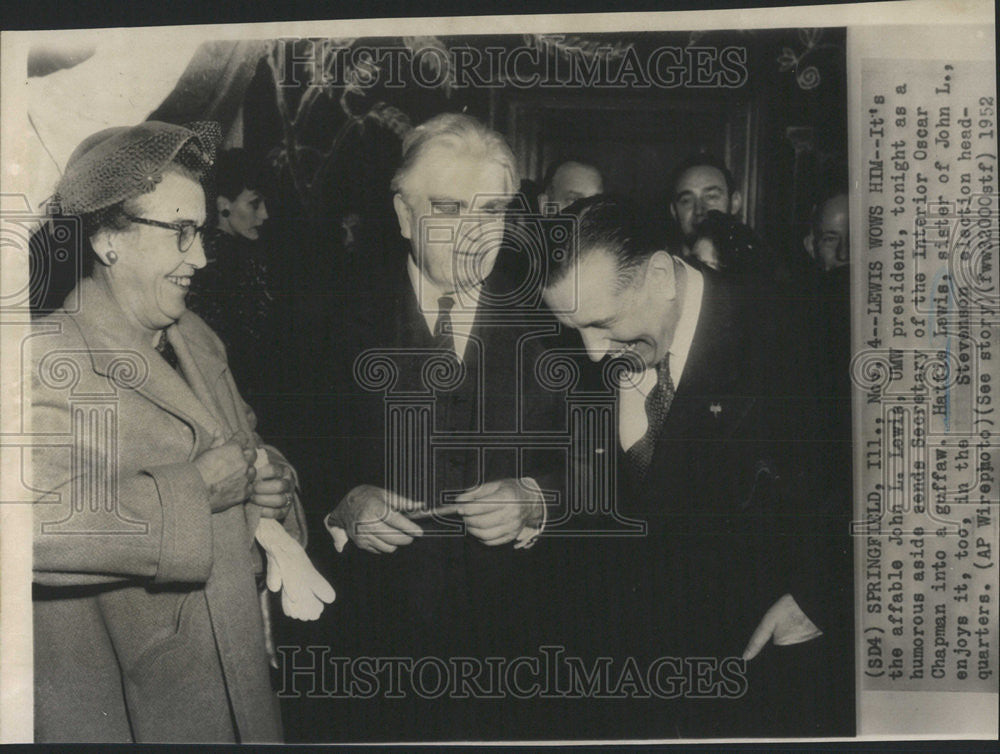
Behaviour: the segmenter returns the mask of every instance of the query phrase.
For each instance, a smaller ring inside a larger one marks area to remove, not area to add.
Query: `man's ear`
[[[413,231],[413,214],[410,208],[406,203],[400,193],[395,193],[393,199],[393,204],[399,224],[401,236],[412,241]]]
[[[672,255],[663,250],[658,250],[652,254],[647,263],[645,285],[654,285],[658,296],[671,300],[676,297],[676,276],[674,259]]]
[[[231,202],[227,197],[220,195],[216,196],[216,206],[217,212],[221,213],[225,210],[229,209]]]
[[[736,190],[732,192],[730,199],[730,214],[735,215],[739,214],[743,206],[742,201],[742,196],[740,190]]]
[[[675,203],[672,199],[669,204],[670,212],[672,217],[675,221],[679,221],[675,204]]]

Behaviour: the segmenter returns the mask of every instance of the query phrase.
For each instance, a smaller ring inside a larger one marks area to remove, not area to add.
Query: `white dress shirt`
[[[463,360],[471,334],[481,294],[481,286],[456,292],[443,290],[427,279],[418,268],[412,258],[407,256],[407,272],[428,331],[433,334],[439,314],[439,297],[449,296],[455,301],[450,313],[455,350],[459,360]],[[514,540],[514,549],[529,548],[534,545],[547,522],[547,507],[543,504],[543,520],[539,527],[524,526]],[[324,524],[331,535],[337,552],[342,552],[349,539],[345,530],[329,522],[328,518],[324,518]],[[537,482],[532,477],[523,477],[521,482],[543,499],[543,495]]]
[[[439,314],[439,297],[448,296],[453,299],[454,305],[450,312],[456,355],[463,361],[478,307],[482,286],[457,292],[443,290],[427,279],[417,267],[411,256],[407,256],[407,272],[421,311],[429,332],[433,334]]]
[[[678,320],[669,350],[669,365],[671,378],[676,389],[680,383],[693,340],[699,316],[704,290],[704,280],[701,273],[680,259],[675,257],[675,264],[684,267],[685,279]],[[619,440],[623,450],[627,450],[645,435],[648,428],[648,419],[645,408],[646,397],[658,382],[657,368],[653,366],[640,373],[622,376],[619,386],[618,404],[619,414]]]

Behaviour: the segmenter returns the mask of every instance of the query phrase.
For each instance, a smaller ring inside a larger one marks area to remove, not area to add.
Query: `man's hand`
[[[217,513],[246,501],[251,491],[251,484],[256,476],[253,464],[256,454],[252,449],[245,449],[234,439],[222,445],[208,450],[193,461],[209,491],[209,500],[212,512]]]
[[[805,642],[821,636],[822,632],[801,610],[791,594],[785,594],[775,602],[765,615],[753,634],[741,657],[745,660],[750,660],[757,656],[767,643],[773,639],[773,643],[778,646],[789,645]]]
[[[457,505],[455,509],[464,519],[468,533],[490,546],[502,545],[513,541],[525,526],[541,527],[544,517],[544,500],[539,491],[517,479],[507,478],[483,484],[456,496]]]
[[[345,530],[351,541],[361,549],[374,553],[392,553],[400,546],[411,544],[414,538],[423,535],[422,528],[399,511],[420,510],[423,505],[371,485],[360,485],[349,492],[328,517],[329,523]]]
[[[253,487],[250,502],[261,507],[260,515],[265,518],[272,518],[280,521],[286,517],[294,499],[294,488],[293,473],[290,467],[279,460],[275,459],[259,468]]]

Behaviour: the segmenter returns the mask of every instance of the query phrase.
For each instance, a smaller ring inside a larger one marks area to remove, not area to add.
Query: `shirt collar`
[[[470,289],[465,289],[460,292],[452,290],[445,290],[430,281],[417,266],[410,254],[407,254],[407,273],[413,289],[416,295],[419,308],[425,319],[429,321],[432,329],[438,315],[439,309],[438,299],[443,296],[451,296],[454,301],[454,306],[451,312],[453,318],[458,318],[474,316],[482,293],[482,284]]]
[[[671,377],[676,387],[679,383],[693,342],[704,292],[704,279],[701,273],[678,257],[674,257],[675,263],[684,269],[685,277],[683,296],[680,302],[680,312],[671,345],[669,349]]]

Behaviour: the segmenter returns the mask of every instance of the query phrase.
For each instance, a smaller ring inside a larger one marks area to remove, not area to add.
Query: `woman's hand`
[[[261,508],[260,514],[262,517],[282,520],[286,517],[294,498],[294,490],[293,473],[287,465],[278,461],[273,461],[260,467],[252,491],[250,501]]]
[[[212,512],[218,513],[238,504],[245,502],[251,493],[251,486],[256,475],[253,463],[256,456],[254,449],[245,449],[234,439],[222,445],[208,450],[193,461],[209,491],[209,499]]]

